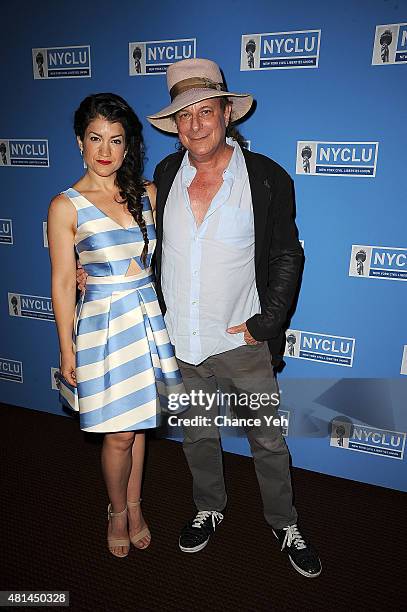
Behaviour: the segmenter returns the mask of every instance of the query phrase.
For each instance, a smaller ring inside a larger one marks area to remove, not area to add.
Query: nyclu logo
[[[45,248],[49,248],[48,240],[47,227],[47,222],[45,221],[43,221],[43,245]]]
[[[375,177],[376,171],[378,148],[378,142],[353,142],[313,141],[297,141],[296,168],[296,174],[306,175],[331,176]]]
[[[60,368],[52,367],[50,368],[51,382],[51,389],[55,390],[59,390],[59,380],[58,376],[60,371]]]
[[[54,316],[51,298],[45,297],[13,293],[8,293],[8,297],[9,315],[15,317],[21,317],[55,321]]]
[[[392,24],[376,26],[372,59],[372,65],[376,65],[387,66],[393,64],[403,64],[407,63],[407,23],[400,23],[398,24]]]
[[[352,245],[349,269],[349,276],[361,278],[371,278],[388,280],[407,281],[407,248],[363,245]]]
[[[2,380],[20,383],[23,383],[23,365],[21,361],[14,360],[6,358],[0,357],[0,379]]]
[[[401,365],[400,374],[405,375],[407,375],[407,345],[404,345],[403,350],[402,360]]]
[[[49,167],[48,139],[0,139],[0,167],[4,166],[35,167]]]
[[[351,422],[339,419],[334,419],[331,424],[331,428],[330,446],[346,450],[350,450],[390,458],[402,460],[404,455],[404,451],[406,438],[406,433],[374,428],[369,426],[356,424]]]
[[[129,42],[129,72],[130,76],[138,76],[158,74],[164,74],[170,64],[183,59],[191,59],[196,57],[196,38],[182,39],[157,41]]]
[[[355,345],[355,339],[346,337],[337,336],[316,332],[311,332],[292,329],[286,330],[286,339],[285,356],[290,357],[333,364],[352,368]]]
[[[32,49],[32,57],[33,73],[34,79],[39,80],[62,78],[82,78],[91,77],[91,57],[89,44],[82,46],[74,46],[43,48],[36,48]]]
[[[0,219],[0,244],[13,245],[13,228],[11,219]]]
[[[280,32],[257,34],[242,34],[241,44],[240,71],[307,68],[318,68],[321,30],[303,30],[301,31]]]

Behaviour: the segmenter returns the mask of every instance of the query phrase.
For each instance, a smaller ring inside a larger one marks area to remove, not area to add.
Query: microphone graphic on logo
[[[133,56],[135,64],[135,72],[139,74],[142,72],[141,61],[140,62],[142,55],[142,51],[140,47],[135,47],[133,51]]]
[[[289,334],[286,338],[286,340],[288,344],[288,353],[290,356],[294,356],[294,347],[296,343],[296,336],[293,334]]]
[[[302,149],[301,154],[301,155],[303,159],[303,169],[305,173],[310,173],[310,159],[312,156],[312,152],[311,147],[307,145]]]
[[[256,50],[256,45],[255,41],[251,39],[247,43],[245,49],[247,54],[247,58],[248,66],[251,69],[255,68],[254,67],[254,54]]]
[[[388,63],[389,61],[389,47],[392,42],[392,32],[389,30],[385,30],[382,34],[380,38],[381,49],[380,54],[381,52],[381,58],[383,63]]]
[[[10,301],[13,308],[14,314],[18,316],[18,300],[16,296],[12,296]]]
[[[39,75],[43,78],[44,76],[44,71],[43,67],[44,61],[44,57],[42,53],[40,52],[38,52],[35,59],[36,61]]]
[[[345,428],[343,426],[339,426],[335,428],[337,437],[337,442],[338,446],[342,447],[344,446],[343,441],[344,443],[344,436],[346,432]]]
[[[60,372],[59,370],[55,370],[53,374],[55,385],[58,388],[56,389],[60,389],[61,385],[60,380]]]
[[[366,252],[362,249],[356,253],[355,257],[357,264],[357,271],[358,275],[364,275],[364,263],[366,260]]]
[[[1,142],[0,145],[0,153],[3,165],[6,165],[7,163],[7,159],[6,154],[7,148],[4,142]]]

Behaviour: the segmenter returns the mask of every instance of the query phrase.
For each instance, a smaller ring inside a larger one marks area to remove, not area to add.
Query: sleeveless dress
[[[71,188],[63,192],[71,201],[77,212],[77,229],[75,237],[75,246],[81,264],[88,275],[85,291],[77,305],[74,323],[74,348],[76,356],[76,388],[71,387],[74,401],[69,404],[80,412],[80,428],[89,432],[109,432],[130,431],[157,427],[160,423],[161,408],[168,407],[168,394],[184,392],[182,380],[157,299],[151,261],[156,242],[155,228],[148,196],[142,197],[143,213],[149,238],[148,253],[145,269],[140,259],[144,244],[141,230],[133,218],[129,227],[125,228],[104,213],[76,190]],[[142,271],[133,276],[125,276],[133,259]]]

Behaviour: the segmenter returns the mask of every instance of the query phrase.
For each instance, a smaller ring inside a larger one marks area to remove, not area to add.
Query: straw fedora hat
[[[166,132],[177,133],[177,128],[172,116],[180,110],[188,106],[206,99],[221,97],[228,97],[233,98],[233,103],[231,120],[236,121],[245,115],[251,107],[253,102],[252,96],[248,94],[239,94],[227,91],[218,65],[210,60],[197,58],[182,60],[170,65],[167,70],[167,84],[171,99],[171,104],[157,113],[147,117],[150,123],[156,127]]]

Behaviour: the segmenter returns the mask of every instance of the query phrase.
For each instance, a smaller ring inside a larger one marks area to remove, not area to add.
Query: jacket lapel
[[[269,211],[272,196],[270,184],[266,174],[262,171],[262,167],[255,155],[246,149],[242,149],[245,160],[248,173],[251,192],[253,209],[255,234],[255,262],[257,267],[260,261]]]
[[[163,235],[163,218],[165,205],[171,188],[182,161],[184,153],[180,151],[180,153],[169,158],[166,164],[156,179],[157,194],[156,201],[156,232],[157,242],[155,254],[156,264],[156,274],[158,282],[160,282],[161,270],[162,243]]]
[[[168,160],[166,165],[160,174],[157,194],[156,206],[157,226],[159,223],[162,227],[162,219],[165,205],[173,182],[181,164],[184,155],[181,151],[179,155],[175,156]]]

